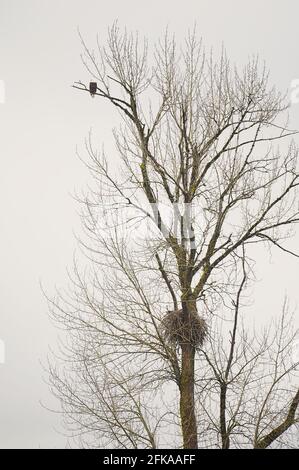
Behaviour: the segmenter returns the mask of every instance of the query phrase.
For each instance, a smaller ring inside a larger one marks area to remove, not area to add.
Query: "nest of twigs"
[[[187,319],[183,314],[183,311],[181,310],[168,311],[161,321],[161,329],[164,339],[173,344],[180,345],[188,343],[198,348],[203,345],[207,332],[207,325],[205,320],[196,313],[189,312]]]

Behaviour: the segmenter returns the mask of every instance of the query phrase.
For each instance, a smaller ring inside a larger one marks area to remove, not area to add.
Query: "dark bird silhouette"
[[[94,97],[95,93],[96,95],[97,89],[97,83],[95,82],[90,82],[89,85],[89,89],[91,97]]]

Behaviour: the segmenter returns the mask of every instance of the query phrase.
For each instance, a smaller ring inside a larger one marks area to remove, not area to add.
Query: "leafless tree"
[[[262,333],[251,331],[242,308],[243,293],[254,283],[254,248],[260,244],[297,256],[285,243],[299,220],[297,192],[297,148],[291,137],[295,132],[288,129],[286,97],[268,85],[268,72],[254,57],[241,69],[231,65],[224,50],[217,59],[205,51],[195,32],[189,33],[182,48],[178,50],[174,38],[167,34],[150,52],[147,43],[134,34],[121,31],[116,23],[109,30],[105,48],[98,41],[96,51],[89,49],[82,38],[83,62],[93,81],[92,97],[108,101],[122,118],[120,129],[114,133],[119,158],[109,157],[95,149],[91,134],[86,141],[87,165],[95,183],[78,198],[82,208],[82,223],[85,233],[78,241],[88,260],[87,268],[75,261],[70,292],[58,294],[50,300],[52,316],[68,329],[68,341],[63,350],[63,358],[50,366],[52,387],[62,403],[67,422],[85,445],[143,448],[170,447],[266,447],[280,444],[296,428],[299,395],[296,374],[298,364],[290,359],[296,335],[286,308],[277,326]],[[78,81],[73,86],[88,96],[91,90],[89,84]]]
[[[238,448],[266,448],[274,443],[275,447],[298,447],[298,427],[299,421],[296,415],[299,400],[298,381],[298,351],[296,351],[296,338],[299,332],[294,327],[294,318],[289,312],[286,300],[281,316],[260,332],[251,331],[240,316],[240,301],[242,291],[245,285],[246,276],[245,272],[233,305],[229,326],[225,326],[222,321],[216,320],[213,332],[201,352],[205,360],[201,361],[205,368],[195,375],[199,377],[196,392],[201,418],[201,433],[199,437],[202,446],[227,449],[231,447]]]

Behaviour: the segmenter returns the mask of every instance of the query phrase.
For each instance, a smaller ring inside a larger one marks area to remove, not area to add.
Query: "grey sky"
[[[0,157],[1,161],[0,184],[1,224],[0,241],[0,337],[6,344],[6,362],[0,365],[0,447],[64,447],[67,439],[55,430],[60,428],[60,417],[42,408],[39,401],[50,407],[57,406],[42,378],[44,374],[39,361],[45,361],[49,345],[55,348],[57,333],[47,318],[46,307],[39,286],[39,279],[51,291],[55,285],[62,286],[66,283],[65,268],[71,264],[75,243],[72,231],[78,227],[76,206],[70,195],[74,189],[83,187],[87,180],[87,174],[75,155],[75,146],[81,146],[91,126],[98,143],[105,142],[111,150],[111,128],[118,124],[118,115],[105,104],[71,88],[71,83],[79,79],[90,79],[80,61],[81,48],[76,30],[78,26],[89,44],[93,46],[97,32],[104,39],[107,27],[116,19],[129,29],[137,29],[152,41],[162,33],[167,25],[181,38],[196,20],[198,31],[207,46],[219,47],[223,41],[232,60],[238,64],[245,61],[248,55],[258,52],[270,68],[272,81],[281,89],[289,87],[292,80],[299,77],[298,28],[299,3],[291,0],[281,2],[254,0],[247,2],[232,0],[221,1],[195,0],[108,1],[94,0],[0,0],[0,80],[5,80],[6,102],[0,105]],[[256,313],[268,317],[278,312],[286,291],[294,305],[298,300],[298,260],[282,256],[274,251],[271,265],[266,258],[258,263],[258,273],[262,280],[256,288]],[[299,104],[291,107],[291,127],[299,127]],[[298,235],[289,246],[296,247],[299,240]]]

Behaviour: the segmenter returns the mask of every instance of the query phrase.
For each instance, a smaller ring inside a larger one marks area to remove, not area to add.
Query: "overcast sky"
[[[61,433],[60,416],[44,409],[41,405],[57,408],[58,404],[49,393],[41,363],[45,362],[49,347],[55,348],[57,332],[47,317],[47,310],[39,285],[40,279],[49,291],[66,284],[66,267],[71,264],[75,245],[73,233],[79,226],[75,203],[71,197],[73,190],[83,188],[89,178],[75,155],[75,148],[81,146],[88,131],[92,127],[97,141],[112,149],[111,128],[118,125],[119,117],[108,105],[75,90],[70,85],[77,80],[90,80],[80,61],[81,48],[77,33],[77,26],[90,45],[94,45],[97,32],[104,40],[107,27],[116,19],[129,29],[137,29],[154,42],[167,26],[181,38],[196,20],[198,30],[206,45],[219,47],[223,41],[231,59],[237,63],[243,62],[250,54],[258,52],[270,68],[272,81],[281,89],[287,89],[293,79],[299,78],[298,2],[290,0],[282,2],[254,0],[249,1],[178,0],[108,0],[0,0],[0,79],[5,85],[5,102],[0,98],[0,157],[1,161],[0,182],[0,339],[4,342],[6,355],[4,364],[0,364],[0,448],[30,447],[37,448],[65,447],[66,439]],[[298,260],[282,257],[274,251],[271,264],[267,259],[259,259],[258,273],[261,280],[256,289],[256,312],[266,318],[278,312],[285,293],[289,294],[293,306],[299,300],[298,287]],[[299,103],[291,107],[291,127],[299,128]],[[298,235],[290,246],[297,247],[299,240]]]

